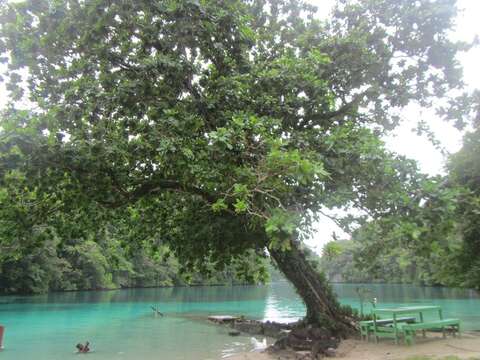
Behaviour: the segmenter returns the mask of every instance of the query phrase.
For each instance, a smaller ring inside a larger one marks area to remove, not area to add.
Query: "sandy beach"
[[[426,339],[418,338],[417,344],[413,346],[402,345],[395,345],[390,341],[384,340],[377,344],[353,339],[346,340],[342,342],[337,350],[336,358],[347,360],[402,360],[407,359],[413,356],[427,356],[440,359],[447,356],[455,356],[461,359],[480,359],[480,333],[476,332],[465,332],[458,338],[450,337],[443,339],[440,334],[434,333],[429,333]],[[229,360],[291,360],[296,359],[295,354],[289,353],[268,354],[268,353],[251,352],[249,353],[244,353],[229,357]]]

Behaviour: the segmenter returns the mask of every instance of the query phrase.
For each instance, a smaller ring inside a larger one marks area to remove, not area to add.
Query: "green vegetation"
[[[322,267],[333,280],[360,282],[371,281],[413,283],[428,285],[462,286],[480,289],[480,263],[478,258],[471,255],[480,252],[480,156],[480,129],[465,134],[464,144],[461,150],[451,156],[448,162],[448,174],[444,177],[429,178],[424,176],[416,178],[418,184],[408,191],[415,196],[406,196],[401,204],[402,208],[389,215],[384,215],[380,218],[366,221],[352,233],[352,241],[338,241],[329,243],[325,248],[322,260]]]
[[[182,271],[216,272],[240,262],[244,270],[253,270],[245,258],[268,251],[282,273],[291,281],[308,308],[306,320],[342,333],[352,328],[350,315],[341,308],[329,286],[306,256],[302,244],[322,208],[362,208],[387,229],[399,216],[409,218],[408,204],[434,200],[416,193],[420,185],[444,199],[452,196],[446,189],[418,174],[413,163],[386,150],[379,137],[399,125],[402,108],[414,101],[425,107],[440,103],[439,116],[464,128],[473,114],[476,98],[465,93],[456,54],[470,46],[448,40],[456,13],[454,0],[430,1],[367,0],[338,3],[329,20],[318,20],[313,7],[297,0],[212,1],[208,0],[162,1],[34,0],[0,4],[0,47],[9,70],[5,78],[11,101],[2,115],[0,141],[0,264],[15,263],[31,256],[43,263],[57,251],[74,271],[80,269],[78,283],[92,287],[114,283],[114,270],[124,271],[141,253],[173,251]],[[50,270],[59,265],[47,263],[46,270],[31,269],[35,276],[52,277]],[[420,239],[417,227],[403,227],[412,239]]]
[[[268,281],[267,261],[257,256],[244,257],[220,271],[214,271],[212,265],[208,274],[182,270],[181,265],[166,245],[160,245],[154,250],[147,245],[132,252],[123,248],[118,240],[111,238],[93,240],[77,239],[73,241],[62,241],[57,236],[50,240],[46,241],[42,247],[34,249],[23,255],[18,259],[8,259],[1,263],[0,273],[1,293],[42,293],[50,291],[91,290],[137,287],[149,287],[207,285],[256,284]]]

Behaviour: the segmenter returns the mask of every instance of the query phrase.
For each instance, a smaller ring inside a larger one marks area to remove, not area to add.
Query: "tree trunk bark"
[[[307,310],[306,317],[306,323],[332,330],[337,335],[345,336],[354,330],[351,314],[348,314],[340,305],[328,282],[322,274],[318,272],[306,258],[303,252],[295,241],[291,241],[292,246],[290,250],[269,249],[270,254],[277,264],[280,270],[294,286],[297,292],[304,302]]]

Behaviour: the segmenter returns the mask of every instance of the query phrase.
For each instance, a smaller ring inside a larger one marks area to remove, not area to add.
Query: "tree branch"
[[[321,125],[323,122],[332,120],[336,118],[345,116],[346,115],[358,106],[363,97],[368,94],[369,90],[367,90],[354,96],[352,101],[346,103],[337,110],[323,113],[319,114],[315,114],[304,120],[303,128],[312,128],[317,125]]]
[[[216,198],[209,193],[202,189],[191,185],[187,185],[175,180],[165,179],[161,179],[150,182],[142,184],[128,194],[129,200],[133,201],[147,195],[151,195],[162,192],[168,190],[183,192],[200,196],[201,197],[208,202],[211,203],[215,202]]]

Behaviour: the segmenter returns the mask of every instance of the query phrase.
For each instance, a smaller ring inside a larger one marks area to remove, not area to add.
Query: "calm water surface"
[[[275,283],[264,286],[204,287],[182,288],[138,289],[97,292],[60,293],[26,297],[12,296],[0,297],[0,323],[6,327],[4,343],[5,348],[0,354],[0,360],[50,360],[79,359],[74,352],[74,344],[90,340],[94,352],[87,355],[89,360],[100,359],[136,360],[141,359],[196,360],[219,359],[240,351],[248,351],[252,349],[251,338],[246,336],[229,337],[226,329],[209,324],[204,319],[209,314],[227,314],[244,315],[248,317],[286,322],[298,319],[304,314],[304,306],[288,283]],[[334,287],[342,303],[359,308],[359,300],[356,289],[360,286],[371,291],[372,296],[378,299],[378,306],[433,304],[442,306],[445,316],[461,318],[464,329],[480,329],[480,295],[470,290],[419,287],[407,285],[338,284]],[[154,317],[150,308],[153,304],[165,313],[165,317]],[[370,310],[365,304],[365,312]]]

